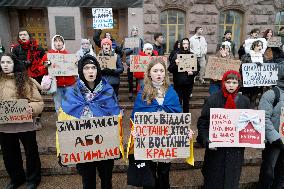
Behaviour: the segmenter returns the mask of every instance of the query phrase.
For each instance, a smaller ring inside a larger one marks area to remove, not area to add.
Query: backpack
[[[280,89],[279,91],[278,87],[273,87],[272,90],[274,91],[275,97],[273,103],[273,109],[275,107],[280,100]]]

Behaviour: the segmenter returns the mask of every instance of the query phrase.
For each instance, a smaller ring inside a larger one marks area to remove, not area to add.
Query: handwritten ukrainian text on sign
[[[193,71],[197,71],[197,59],[196,55],[192,54],[177,54],[177,59],[179,60],[178,67],[178,72]]]
[[[54,76],[71,76],[78,75],[78,69],[76,63],[78,60],[76,56],[76,54],[68,54],[52,53],[48,53],[47,55],[48,59],[51,63],[51,66],[48,67],[48,71],[49,75]]]
[[[28,100],[24,99],[21,99],[17,100],[1,100],[0,103],[0,124],[12,123],[16,123],[33,122],[32,113],[28,113],[27,110],[29,106],[28,104]]]
[[[113,27],[113,17],[112,8],[92,8],[93,22],[93,28],[96,29],[112,29]]]
[[[265,110],[237,109],[230,109],[214,108],[210,108],[210,117],[209,140],[212,142],[209,144],[209,148],[220,147],[243,147],[260,148],[264,148],[265,146],[264,142],[265,138]]]
[[[56,124],[58,132],[58,137],[59,141],[62,164],[66,165],[73,164],[88,162],[99,161],[109,159],[120,158],[119,141],[119,118],[115,116],[109,116],[107,117],[98,117],[90,119],[81,119],[62,121],[57,121]]]
[[[282,45],[281,38],[282,37],[272,37],[269,39],[268,39],[267,43],[268,42],[267,46],[270,47],[280,47]]]
[[[109,68],[110,69],[116,69],[117,67],[116,68],[117,55],[113,56],[97,56],[97,59],[100,65],[101,69]]]
[[[283,143],[284,141],[284,107],[281,107],[281,111],[280,120],[279,132],[282,138]]]
[[[130,71],[133,72],[142,72],[146,71],[146,69],[148,65],[150,62],[158,59],[162,59],[165,63],[167,63],[167,59],[169,59],[165,56],[145,56],[135,55],[131,55],[130,58]]]
[[[244,87],[263,86],[269,86],[276,85],[278,78],[277,73],[278,75],[278,69],[277,64],[271,63],[264,63],[260,66],[254,63],[245,63],[247,64],[242,64],[242,69],[243,85]]]
[[[124,45],[125,43],[125,48],[139,48],[140,44],[140,39],[138,38],[131,37],[129,38],[125,38]]]
[[[205,78],[208,78],[216,80],[222,80],[224,73],[230,70],[234,70],[239,72],[240,65],[240,61],[238,60],[224,58],[220,58],[211,56],[209,56],[207,66],[206,64]]]
[[[147,113],[137,112],[134,116],[134,128],[137,134],[134,140],[134,155],[136,160],[166,159],[186,158],[190,156],[190,146],[189,139],[187,134],[191,123],[191,113]]]

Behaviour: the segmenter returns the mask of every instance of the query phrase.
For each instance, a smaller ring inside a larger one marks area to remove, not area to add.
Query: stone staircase
[[[55,132],[56,128],[55,123],[57,119],[52,98],[50,95],[44,95],[45,107],[42,116],[42,121],[43,129],[37,132],[37,137],[42,165],[42,171],[43,177],[39,189],[75,189],[82,188],[81,177],[76,172],[75,167],[60,167],[56,156],[55,139]],[[202,187],[203,179],[201,172],[201,168],[203,163],[204,149],[195,144],[195,167],[186,164],[183,160],[175,160],[172,164],[170,175],[171,188],[182,189],[198,189]],[[243,166],[241,179],[240,182],[240,188],[246,189],[255,188],[256,181],[257,183],[261,159],[261,150],[251,149],[246,149],[245,154],[245,161]],[[121,82],[119,94],[120,105],[124,110],[123,124],[124,132],[124,143],[126,146],[128,137],[130,133],[129,122],[129,118],[132,110],[133,104],[128,98],[127,77],[124,73],[121,78]],[[208,95],[208,84],[200,86],[202,85],[195,84],[193,91],[193,95],[190,101],[190,111],[192,115],[192,128],[195,133],[197,133],[196,123],[200,113],[204,100]],[[135,187],[128,186],[126,182],[127,161],[123,160],[116,160],[113,172],[113,189],[130,189]],[[4,188],[9,181],[2,158],[2,154],[0,152],[0,188]],[[100,182],[97,176],[98,186],[96,187],[100,188]],[[24,185],[19,189],[25,189]]]

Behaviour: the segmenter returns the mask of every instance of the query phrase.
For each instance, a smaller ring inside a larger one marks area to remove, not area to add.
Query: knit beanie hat
[[[109,44],[112,49],[112,41],[109,39],[108,38],[104,38],[101,42],[101,47],[103,47],[103,44]]]
[[[146,49],[150,49],[153,50],[153,45],[149,43],[145,43],[147,44],[144,44],[143,48],[143,52],[145,52]]]
[[[94,56],[87,54],[89,55],[86,55],[79,60],[78,65],[78,70],[79,78],[84,82],[87,87],[88,87],[87,82],[84,76],[83,71],[83,67],[87,64],[94,64],[96,66],[97,70],[97,75],[95,81],[95,85],[96,87],[99,82],[100,82],[102,78],[101,73],[101,69],[99,64],[97,60]]]

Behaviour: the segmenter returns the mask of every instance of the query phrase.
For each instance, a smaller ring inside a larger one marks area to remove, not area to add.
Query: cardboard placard
[[[203,78],[208,78],[216,80],[222,80],[224,73],[230,70],[234,70],[239,72],[239,70],[241,62],[238,60],[231,59],[225,58],[221,58],[210,56],[209,55],[207,66],[206,64],[205,77]]]
[[[140,39],[138,38],[131,37],[129,38],[125,38],[124,44],[125,48],[139,48],[140,46]]]
[[[267,46],[270,47],[281,47],[282,43],[281,41],[281,37],[272,37],[269,39],[268,39],[267,43],[268,42]]]
[[[167,63],[168,57],[164,56],[145,56],[135,55],[131,55],[130,58],[130,72],[145,72],[148,65],[152,60],[158,59],[162,59],[166,64],[167,67]]]
[[[250,52],[251,48],[253,42],[256,41],[260,40],[263,44],[263,50],[262,48],[261,53],[264,54],[264,53],[267,48],[267,42],[265,38],[258,38],[256,39],[249,39],[245,40],[245,52],[248,53]]]
[[[116,69],[117,67],[116,68],[117,55],[113,55],[115,56],[98,56],[96,57],[100,65],[101,69],[109,68],[110,69]]]
[[[16,100],[1,100],[0,103],[0,124],[15,123],[33,122],[33,119],[32,114],[27,112],[27,108],[29,107],[27,99],[20,99]]]
[[[193,71],[197,71],[197,59],[196,55],[192,54],[177,54],[177,59],[179,60],[178,67],[178,72]]]
[[[78,68],[76,64],[76,62],[78,61],[78,57],[77,59],[76,54],[68,54],[52,53],[48,53],[47,56],[48,60],[51,62],[51,66],[48,67],[48,71],[49,75],[54,76],[73,76],[78,75]]]
[[[113,27],[113,17],[112,8],[92,8],[93,22],[93,28],[96,29],[112,29]]]
[[[210,108],[210,116],[209,139],[211,142],[208,148],[223,147],[243,147],[260,148],[264,148],[265,146],[264,142],[265,138],[265,110],[240,109],[230,109],[214,108]]]
[[[260,66],[254,63],[246,63],[242,64],[242,69],[243,85],[244,87],[263,86],[270,86],[275,85],[277,84],[278,76],[278,69],[277,64],[273,63],[264,63]]]
[[[91,162],[104,160],[118,158],[120,157],[120,151],[119,147],[120,143],[119,138],[119,117],[115,116],[107,116],[105,117],[98,117],[87,119],[80,119],[61,121],[57,121],[56,123],[62,163],[64,165],[68,165],[87,162]]]
[[[279,132],[281,136],[283,143],[284,141],[284,107],[281,107],[281,111],[280,120]]]
[[[189,139],[187,134],[191,123],[191,113],[166,113],[140,112],[136,112],[134,116],[134,128],[138,136],[134,138],[134,155],[136,160],[168,159],[185,158],[190,157],[190,146]]]

